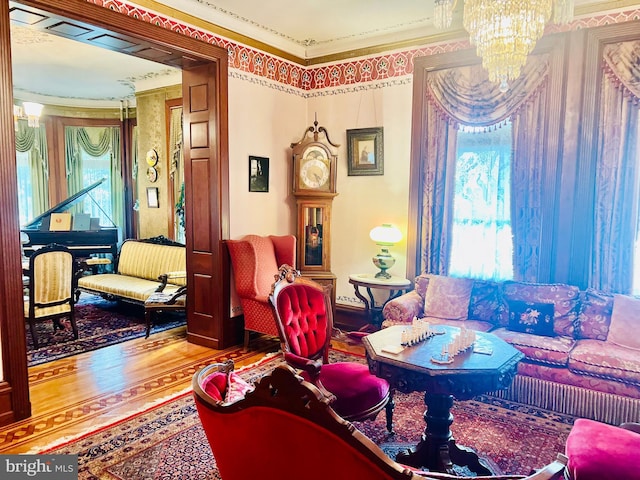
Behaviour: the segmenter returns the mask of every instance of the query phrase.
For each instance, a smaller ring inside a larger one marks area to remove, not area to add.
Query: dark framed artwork
[[[347,144],[348,176],[367,175],[384,175],[384,163],[383,154],[384,150],[383,141],[383,127],[376,127],[374,128],[352,129],[347,131]]]
[[[147,187],[147,202],[148,208],[159,208],[159,199],[158,188],[156,187]]]
[[[269,158],[265,157],[249,156],[249,192],[269,192]]]

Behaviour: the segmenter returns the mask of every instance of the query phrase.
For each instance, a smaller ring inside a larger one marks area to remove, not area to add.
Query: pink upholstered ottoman
[[[567,467],[572,480],[640,480],[640,434],[626,429],[586,419],[577,419],[568,437],[566,444],[566,454],[569,458]]]

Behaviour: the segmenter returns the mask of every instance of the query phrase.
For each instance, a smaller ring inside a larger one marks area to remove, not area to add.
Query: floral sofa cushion
[[[500,288],[498,282],[474,279],[472,287],[467,318],[477,320],[497,325],[500,315],[501,305],[499,298]],[[414,285],[414,290],[421,298],[424,303],[430,278],[433,274],[423,274],[416,277]]]
[[[526,360],[542,364],[561,366],[566,367],[569,360],[569,355],[576,342],[571,338],[564,336],[549,337],[513,331],[506,328],[499,328],[491,332],[524,353]]]
[[[473,280],[469,279],[444,276],[432,276],[429,283],[426,293],[424,305],[424,316],[455,320],[463,320],[468,317],[468,313]]]
[[[629,295],[621,295],[615,294],[614,299],[609,330],[606,342],[640,351],[640,337],[637,333],[636,330],[640,324],[640,299]]]
[[[637,350],[615,345],[611,343],[604,343],[598,340],[586,339],[588,340],[580,340],[570,354],[568,366],[570,371],[606,379],[610,379],[640,386],[640,357]]]
[[[554,305],[554,332],[558,335],[573,337],[574,325],[577,319],[578,308],[580,297],[580,291],[578,287],[564,284],[539,284],[511,281],[505,281],[502,285],[504,315],[500,316],[502,326],[507,326],[509,317],[509,302],[516,301]]]
[[[589,288],[581,293],[580,309],[575,330],[575,338],[580,339],[593,339],[605,341],[607,338],[613,306],[613,295],[605,293],[595,289]]]

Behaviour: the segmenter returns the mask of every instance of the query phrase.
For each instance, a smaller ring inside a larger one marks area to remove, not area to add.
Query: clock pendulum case
[[[331,285],[331,293],[332,305],[335,312],[336,277],[331,271],[330,257],[331,241],[331,208],[334,197],[338,195],[336,191],[336,170],[337,156],[334,152],[340,145],[332,143],[325,128],[318,127],[317,118],[312,126],[308,127],[299,142],[291,144],[293,163],[293,177],[292,192],[296,199],[297,207],[297,267],[303,276],[311,279],[322,285]],[[319,139],[320,133],[324,136],[323,140]]]

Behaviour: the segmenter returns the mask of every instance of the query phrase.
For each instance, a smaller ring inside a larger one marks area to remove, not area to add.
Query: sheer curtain
[[[513,249],[510,216],[510,180],[512,141],[511,122],[506,123],[490,131],[471,131],[463,129],[457,134],[457,159],[456,163],[453,222],[451,232],[451,252],[449,268],[449,275],[497,280],[511,279],[513,275]]]
[[[65,129],[65,140],[67,183],[69,195],[73,194],[103,178],[108,179],[90,194],[100,206],[101,213],[96,212],[91,215],[103,217],[102,213],[109,217],[121,230],[125,223],[124,202],[124,184],[122,175],[120,127],[66,127]],[[94,206],[86,203],[84,208],[90,211]]]
[[[544,196],[544,185],[531,182],[524,187],[523,177],[533,178],[542,174],[539,170],[543,159],[545,122],[544,113],[549,66],[548,55],[535,55],[530,57],[521,77],[512,84],[507,92],[501,92],[498,86],[489,81],[485,71],[478,65],[430,71],[427,75],[424,130],[421,137],[425,147],[422,208],[422,230],[418,245],[424,272],[448,275],[451,261],[451,235],[453,229],[456,155],[459,127],[463,126],[480,131],[490,131],[506,121],[512,124],[512,143],[510,220],[513,226],[514,278],[524,280],[538,276],[539,256],[529,245],[539,245],[542,217],[539,199]]]
[[[597,155],[595,224],[591,268],[589,285],[595,288],[614,292],[627,293],[632,291],[634,266],[638,261],[638,238],[640,190],[640,63],[640,40],[605,45],[604,53],[599,131],[599,142]],[[637,282],[633,287],[638,291],[640,287]]]
[[[28,174],[22,175],[23,170],[19,169],[18,181],[19,205],[21,224],[25,223],[47,210],[49,204],[48,191],[48,153],[46,137],[46,130],[44,125],[35,128],[29,127],[26,120],[19,120],[16,135],[16,149],[18,153],[26,154]]]
[[[172,181],[173,195],[175,202],[174,206],[176,217],[174,228],[175,236],[176,241],[185,243],[184,204],[184,163],[183,152],[182,129],[183,125],[182,116],[182,107],[176,107],[170,109],[170,123],[169,140],[171,159],[170,177]]]

